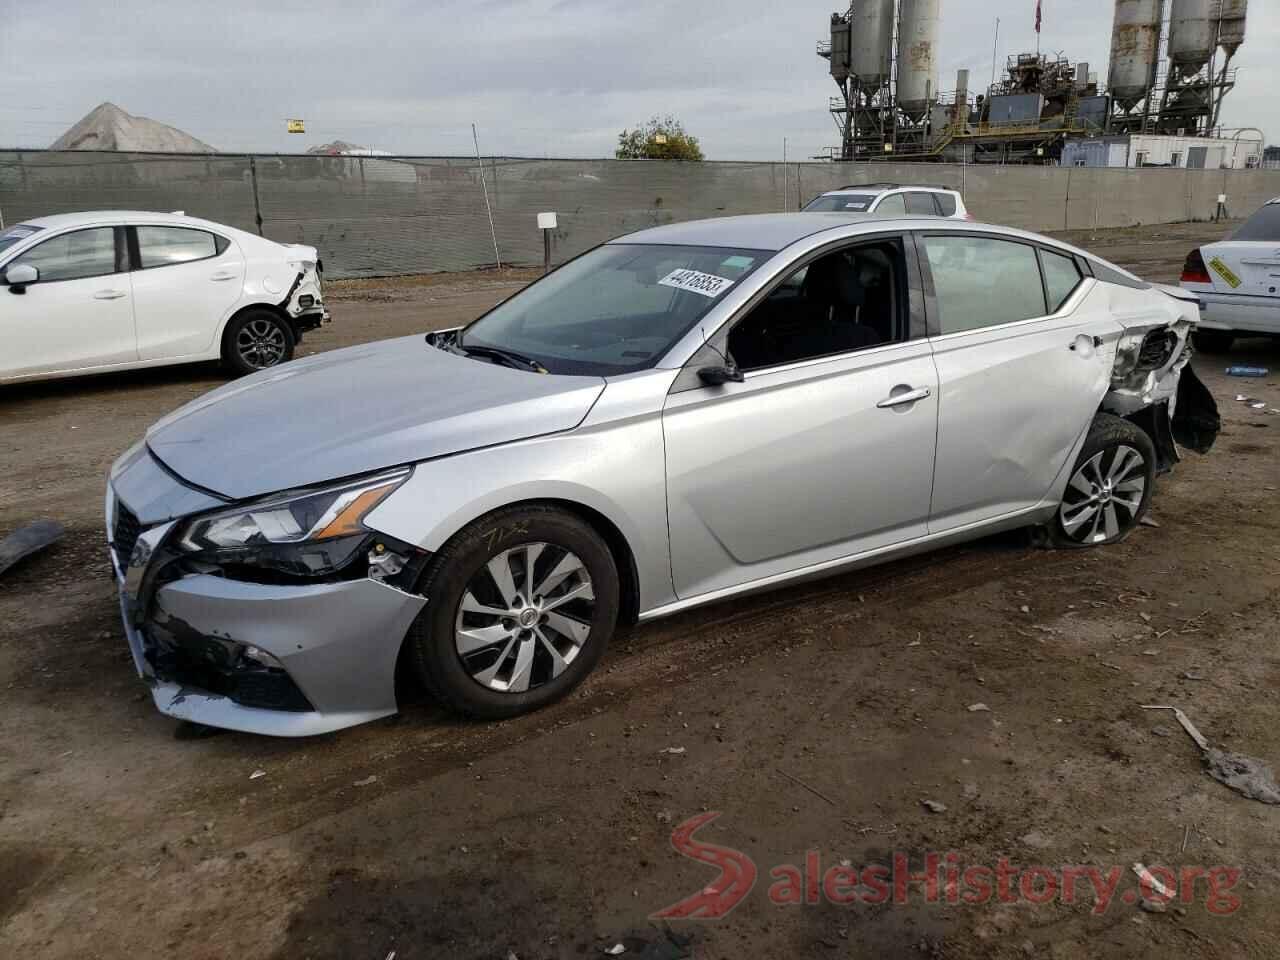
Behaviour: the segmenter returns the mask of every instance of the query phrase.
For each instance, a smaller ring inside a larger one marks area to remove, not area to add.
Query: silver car
[[[1082,251],[1024,231],[943,220],[798,214],[728,218],[660,227],[618,239],[580,256],[462,329],[380,342],[309,357],[222,387],[161,420],[110,471],[106,519],[133,659],[162,714],[204,724],[282,736],[314,735],[395,713],[397,669],[412,670],[447,707],[476,718],[511,717],[563,696],[597,664],[616,626],[1022,526],[1037,526],[1064,548],[1110,544],[1128,535],[1147,509],[1156,475],[1179,459],[1177,444],[1206,452],[1219,427],[1215,404],[1188,366],[1197,302],[1177,288],[1156,288]]]

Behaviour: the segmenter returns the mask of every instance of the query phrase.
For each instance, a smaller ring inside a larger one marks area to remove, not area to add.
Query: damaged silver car
[[[595,667],[616,627],[1021,526],[1040,526],[1061,547],[1105,546],[1130,534],[1148,508],[1157,475],[1173,466],[1183,448],[1207,452],[1219,427],[1215,404],[1188,364],[1198,308],[1193,294],[1153,286],[1081,250],[1019,230],[936,219],[809,214],[728,218],[654,228],[599,246],[541,279],[463,329],[385,341],[311,357],[226,385],[161,420],[111,470],[106,522],[133,659],[163,714],[215,726],[282,736],[318,734],[395,713],[399,672],[410,671],[447,707],[480,719],[514,716],[564,696]]]

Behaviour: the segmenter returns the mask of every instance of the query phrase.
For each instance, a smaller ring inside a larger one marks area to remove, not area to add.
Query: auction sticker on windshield
[[[658,281],[659,285],[667,286],[700,294],[709,298],[715,298],[734,284],[734,280],[688,269],[677,269]]]

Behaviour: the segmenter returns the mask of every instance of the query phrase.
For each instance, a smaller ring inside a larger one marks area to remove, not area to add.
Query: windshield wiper
[[[451,349],[465,355],[483,357],[513,368],[547,375],[548,370],[536,361],[517,353],[501,348],[489,346],[479,346],[456,344]]]

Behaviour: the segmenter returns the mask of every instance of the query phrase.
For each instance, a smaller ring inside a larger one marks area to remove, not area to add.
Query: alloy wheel
[[[255,369],[266,369],[279,363],[283,358],[287,348],[285,332],[277,322],[265,318],[252,320],[241,328],[236,337],[236,345],[239,355],[248,366]]]
[[[1099,543],[1112,540],[1136,523],[1146,488],[1147,464],[1142,454],[1132,447],[1123,444],[1098,453],[1078,468],[1068,484],[1059,513],[1062,530],[1073,540],[1081,544]]]
[[[455,647],[471,679],[491,690],[506,693],[524,693],[560,676],[578,656],[590,638],[595,607],[595,595],[587,567],[575,553],[552,544],[540,542],[519,545],[495,555],[473,575],[461,597],[455,620]]]

